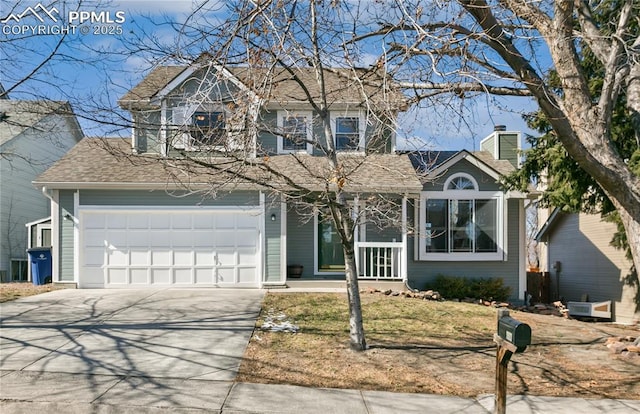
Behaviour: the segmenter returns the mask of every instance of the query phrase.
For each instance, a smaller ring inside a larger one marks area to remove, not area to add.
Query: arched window
[[[478,190],[478,186],[474,178],[469,175],[465,173],[457,173],[448,178],[444,185],[445,190]]]

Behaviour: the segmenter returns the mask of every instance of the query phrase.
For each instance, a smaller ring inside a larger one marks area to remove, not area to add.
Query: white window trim
[[[307,121],[307,137],[306,150],[290,150],[284,149],[284,137],[280,135],[277,135],[277,154],[302,153],[306,153],[311,154],[313,150],[312,139],[313,141],[313,126],[312,122],[313,120],[311,111],[291,111],[279,110],[277,113],[277,126],[280,131],[284,126],[284,119],[288,117],[304,117]]]
[[[504,194],[501,192],[469,190],[450,190],[448,191],[439,191],[421,192],[419,210],[420,227],[418,244],[419,246],[418,259],[422,261],[506,261],[505,246],[506,241],[505,232],[506,208],[504,200]],[[426,211],[425,207],[427,199],[467,200],[476,199],[496,199],[497,217],[497,226],[496,230],[497,240],[497,252],[485,253],[426,253],[426,237],[425,233],[426,223]]]
[[[351,153],[360,153],[365,151],[365,142],[366,122],[366,118],[362,111],[345,111],[343,112],[332,112],[330,115],[330,121],[334,144],[337,151]],[[353,118],[351,117],[359,118],[359,141],[357,150],[351,150],[337,149],[336,130],[337,118]]]
[[[456,173],[447,178],[445,182],[443,187],[444,191],[448,192],[455,191],[463,191],[467,192],[473,190],[448,190],[448,188],[451,183],[454,179],[462,177],[467,179],[472,183],[474,187],[474,191],[479,191],[479,188],[477,182],[474,177],[467,173],[461,172],[460,173]]]

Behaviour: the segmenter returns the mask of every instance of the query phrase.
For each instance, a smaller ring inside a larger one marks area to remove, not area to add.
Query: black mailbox
[[[527,346],[531,344],[531,329],[529,325],[508,316],[498,318],[498,335],[505,340],[513,344],[518,348],[517,352],[523,352]]]

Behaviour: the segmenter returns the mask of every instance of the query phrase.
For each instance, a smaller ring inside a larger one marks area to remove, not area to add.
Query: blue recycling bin
[[[39,247],[37,248],[32,248],[27,250],[31,264],[32,279],[33,285],[43,285],[52,281],[52,261],[51,248],[47,247]]]

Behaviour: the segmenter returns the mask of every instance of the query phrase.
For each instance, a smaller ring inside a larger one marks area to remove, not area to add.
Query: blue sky
[[[145,53],[135,53],[125,56],[120,53],[123,49],[123,40],[145,33],[160,43],[173,44],[177,32],[168,25],[158,23],[167,20],[183,21],[198,4],[189,0],[117,0],[96,5],[96,0],[82,3],[82,11],[98,11],[109,12],[107,18],[116,19],[116,12],[122,12],[126,20],[120,24],[123,34],[68,34],[65,45],[59,50],[64,54],[41,71],[35,80],[25,83],[10,94],[11,98],[24,99],[36,97],[71,100],[76,108],[81,105],[87,117],[81,121],[85,134],[90,136],[103,135],[128,135],[126,130],[112,125],[94,122],[88,118],[101,117],[100,108],[107,106],[116,107],[117,99],[148,72],[153,63]],[[509,130],[518,130],[529,133],[520,113],[533,111],[536,107],[531,101],[521,98],[488,98],[484,96],[462,103],[458,100],[412,110],[401,117],[399,136],[408,139],[406,146],[410,148],[424,146],[433,149],[478,149],[480,140],[492,132],[493,126],[499,124],[506,125]],[[4,33],[2,41],[10,40],[21,47],[22,54],[17,47],[13,56],[10,46],[2,51],[2,81],[6,88],[14,80],[30,71],[56,42],[60,36],[47,36],[37,35],[17,41],[15,35]],[[37,1],[3,0],[0,15],[4,18],[11,12],[20,13],[30,6],[37,5]],[[42,1],[44,7],[55,7],[60,10],[73,7],[76,2]],[[25,17],[21,23],[38,24],[34,18]],[[20,1],[13,10],[6,8]],[[224,7],[221,1],[220,14]]]

